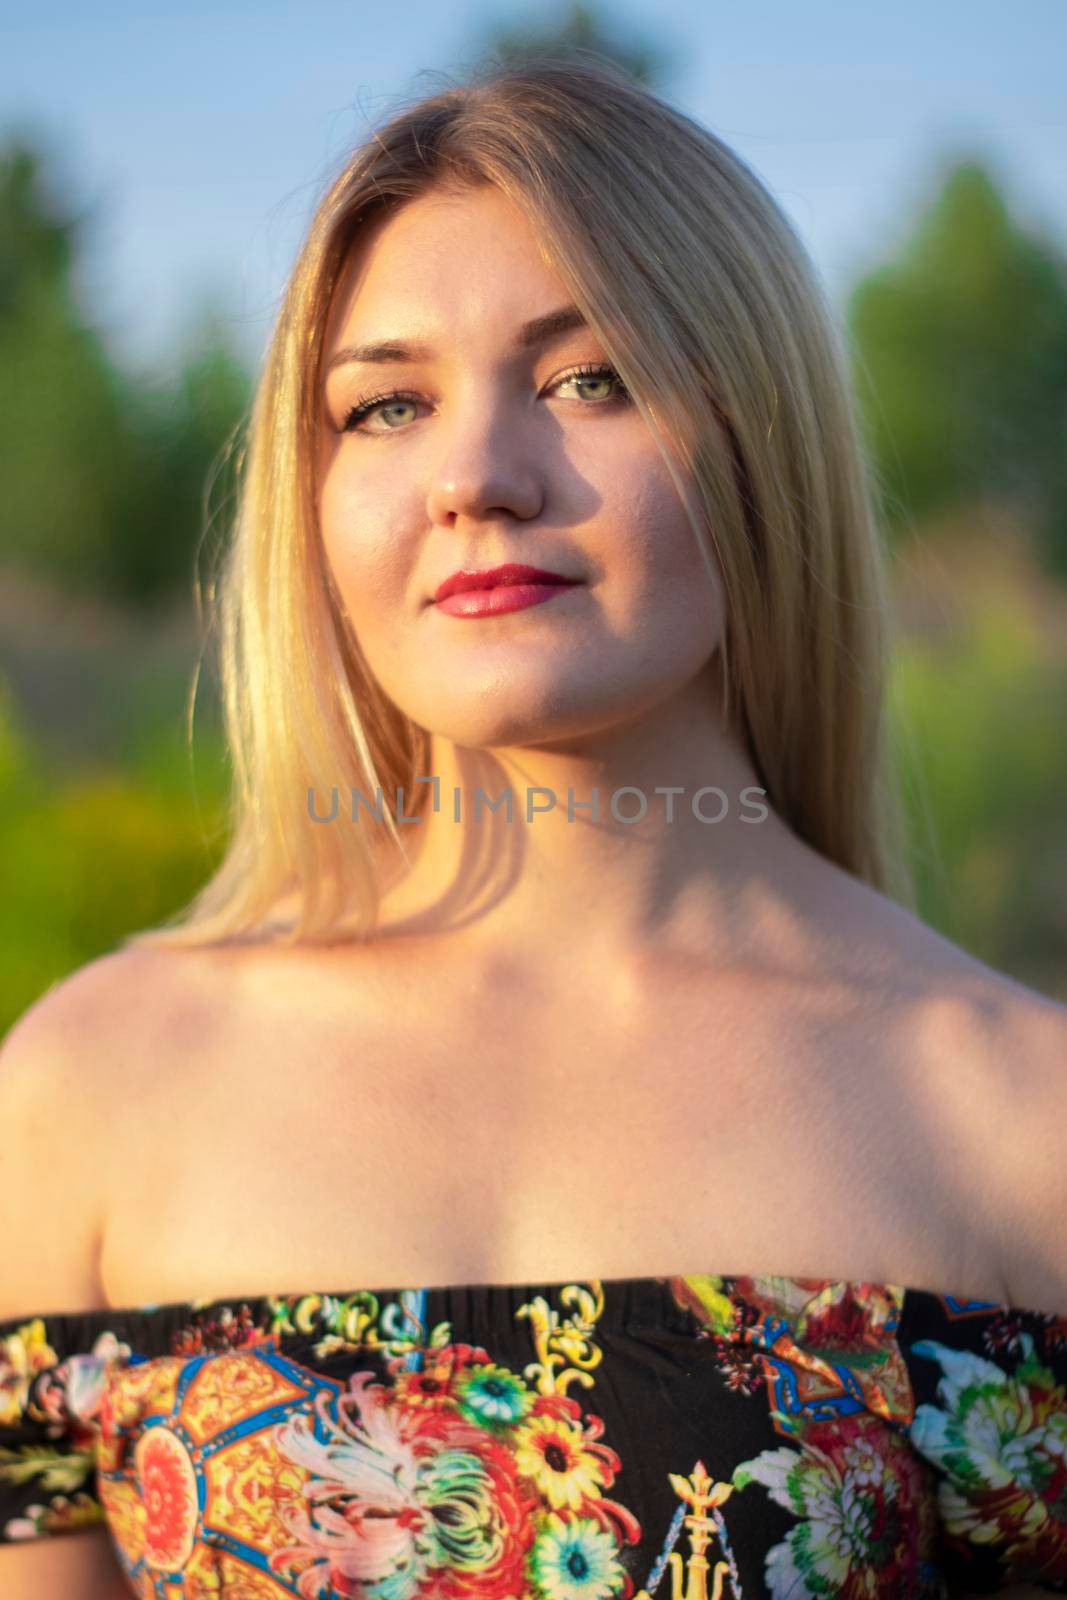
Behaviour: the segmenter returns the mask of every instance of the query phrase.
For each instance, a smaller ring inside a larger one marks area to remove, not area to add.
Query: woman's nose
[[[544,501],[543,467],[534,457],[532,431],[523,425],[517,410],[511,415],[500,403],[488,404],[483,397],[457,411],[449,423],[440,424],[441,453],[433,470],[428,496],[427,512],[432,524],[450,525],[460,517],[480,519],[505,511],[522,521],[539,515]]]

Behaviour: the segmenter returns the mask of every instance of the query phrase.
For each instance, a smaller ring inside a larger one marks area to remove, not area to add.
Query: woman
[[[498,68],[399,113],[355,154],[319,206],[288,286],[255,404],[235,536],[219,584],[223,680],[236,779],[232,840],[223,865],[185,916],[72,975],[11,1031],[0,1076],[8,1134],[3,1593],[536,1596],[554,1600],[647,1594],[927,1595],[1067,1580],[1063,1461],[1067,1263],[1058,1236],[1065,1013],[924,928],[911,908],[885,731],[886,584],[840,343],[809,261],[773,199],[719,140],[602,62]]]

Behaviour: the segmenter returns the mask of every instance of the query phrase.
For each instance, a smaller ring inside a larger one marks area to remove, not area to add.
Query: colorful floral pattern
[[[340,1600],[732,1600],[736,1597],[936,1597],[1034,1582],[1067,1593],[1067,1318],[890,1285],[785,1278],[692,1276],[541,1285],[315,1294],[16,1319],[0,1325],[0,1541],[49,1538],[106,1520],[133,1594],[165,1600],[212,1594],[243,1600]]]

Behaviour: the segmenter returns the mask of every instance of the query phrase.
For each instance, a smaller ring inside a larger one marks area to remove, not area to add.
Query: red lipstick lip
[[[487,590],[502,585],[514,585],[528,583],[557,584],[561,585],[574,584],[583,581],[527,565],[510,563],[479,572],[457,571],[440,584],[434,593],[434,601],[439,602],[454,593],[471,590]]]

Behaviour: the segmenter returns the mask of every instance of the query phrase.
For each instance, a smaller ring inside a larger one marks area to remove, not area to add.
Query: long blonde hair
[[[889,750],[887,707],[891,608],[871,470],[862,446],[843,342],[813,265],[787,218],[753,171],[715,135],[604,60],[585,57],[491,66],[395,114],[352,155],[320,201],[288,282],[252,406],[233,533],[213,590],[226,728],[233,769],[228,850],[195,900],[163,926],[131,935],[126,944],[193,945],[255,934],[302,942],[329,938],[344,910],[348,932],[369,937],[380,905],[380,863],[362,828],[317,826],[307,814],[308,790],[414,795],[414,778],[427,772],[428,735],[385,698],[368,669],[332,581],[317,524],[316,470],[322,356],[328,313],[350,249],[369,219],[435,188],[490,183],[519,206],[657,439],[709,568],[711,538],[726,592],[723,714],[740,733],[769,801],[794,832],[829,860],[907,905],[914,903],[897,772]],[[282,895],[295,895],[300,912],[291,926],[270,921]]]

